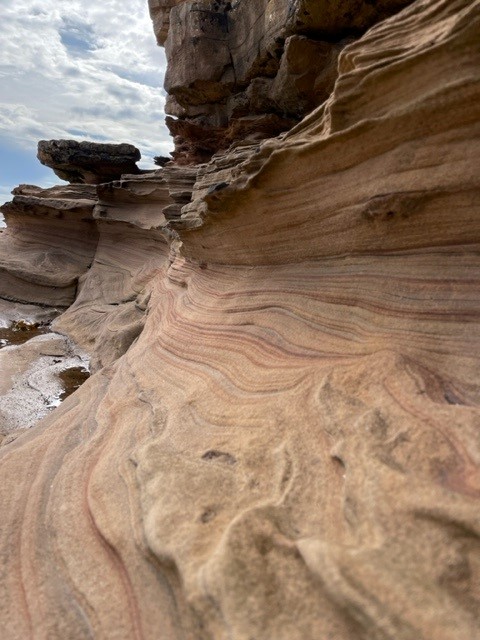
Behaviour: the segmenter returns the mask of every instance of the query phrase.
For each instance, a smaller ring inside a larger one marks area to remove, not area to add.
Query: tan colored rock
[[[197,169],[169,166],[160,170],[140,175],[126,175],[122,180],[96,186],[74,185],[44,189],[24,185],[16,189],[14,200],[3,207],[8,227],[0,238],[2,250],[0,296],[13,301],[46,305],[55,309],[54,317],[62,309],[69,308],[55,323],[55,330],[69,335],[87,351],[93,355],[92,368],[97,369],[110,363],[124,354],[143,329],[150,292],[149,282],[168,257],[167,238],[177,237],[166,228],[167,220],[179,219],[182,206],[190,200]],[[0,306],[0,318],[12,315],[13,305],[5,311]]]
[[[12,202],[4,204],[1,209],[8,226],[0,236],[0,297],[19,302],[39,304],[54,307],[67,307],[74,301],[79,276],[86,271],[92,260],[95,252],[98,236],[93,217],[93,210],[95,203],[95,188],[85,185],[67,185],[44,189],[28,185],[22,185],[14,190]]]
[[[219,147],[224,147],[228,148],[231,144],[236,145],[272,137],[290,128],[295,124],[295,120],[279,116],[275,113],[265,114],[254,115],[232,118],[227,128],[209,126],[205,121],[181,120],[174,120],[167,117],[166,122],[174,138],[175,150],[172,155],[176,163],[183,165],[190,165],[194,160],[197,164],[207,162]]]
[[[120,181],[97,186],[98,199],[94,213],[99,235],[99,240],[91,267],[80,280],[75,302],[54,323],[55,330],[69,335],[92,356],[91,367],[93,371],[110,364],[124,354],[143,330],[154,280],[160,270],[164,269],[169,257],[170,249],[166,239],[175,240],[175,236],[166,228],[167,220],[179,218],[182,204],[190,200],[196,171],[173,166],[168,166],[160,170],[140,176],[126,176]]]
[[[168,116],[165,120],[167,126],[173,138],[175,146],[175,150],[172,155],[176,163],[185,165],[207,162],[218,147],[220,139],[223,139],[224,129],[220,127],[215,127],[204,122],[188,119],[174,119]]]
[[[110,363],[125,353],[143,329],[146,308],[142,303],[149,293],[146,287],[153,274],[164,262],[168,252],[164,235],[157,230],[164,228],[166,221],[161,209],[172,203],[164,180],[158,176],[159,171],[150,176],[127,176],[124,180],[99,186],[97,190],[99,199],[95,208],[99,240],[92,266],[80,281],[78,293],[74,304],[54,323],[55,329],[72,336],[78,344],[93,354],[92,369],[97,369]]]
[[[93,372],[113,362],[125,353],[144,328],[148,300],[151,294],[150,282],[167,260],[169,252],[165,238],[154,229],[144,230],[133,225],[102,222],[99,226],[100,239],[92,266],[80,280],[78,293],[74,304],[53,323],[55,331],[68,334],[85,350],[92,355],[91,366]]]
[[[336,36],[343,31],[347,33],[360,33],[377,22],[381,21],[408,5],[413,3],[409,0],[378,0],[374,2],[353,0],[299,0],[289,12],[287,22],[289,29],[302,33],[306,33],[318,31],[327,36]]]
[[[168,188],[169,197],[173,202],[162,209],[163,214],[167,220],[178,219],[181,215],[181,211],[183,206],[191,201],[193,188],[197,178],[198,172],[198,167],[182,167],[171,163],[163,168],[161,175]]]
[[[338,56],[347,42],[343,41],[333,44],[322,41],[312,40],[303,36],[291,36],[286,40],[284,53],[281,60],[279,69],[268,95],[279,111],[298,117],[310,111],[324,102],[331,95],[337,75]]]
[[[169,23],[169,16],[171,8],[185,1],[186,0],[148,0],[149,9],[151,18],[152,18],[154,30],[159,45],[164,45],[168,33]]]
[[[463,12],[452,8],[455,18],[445,19],[434,28],[430,11],[417,11],[416,6],[371,29],[361,40],[346,47],[339,59],[340,76],[330,99],[280,140],[271,140],[255,148],[230,177],[222,175],[218,182],[227,182],[229,186],[218,193],[204,193],[201,183],[183,212],[185,224],[197,230],[185,240],[184,255],[203,261],[250,264],[283,263],[293,259],[291,237],[295,238],[295,259],[377,252],[405,251],[427,247],[447,248],[469,243],[477,231],[476,194],[480,184],[477,172],[478,146],[472,143],[478,135],[478,86],[471,75],[476,39],[474,28],[463,26]],[[466,202],[453,219],[449,212],[462,191]],[[425,156],[449,159],[434,171]],[[402,30],[414,29],[415,37],[405,38]],[[438,83],[437,64],[442,68],[442,86]],[[465,8],[475,15],[476,3]],[[426,128],[425,113],[433,112]],[[321,201],[310,193],[321,193]]]
[[[0,448],[2,632],[9,640],[87,638],[194,640],[420,640],[479,639],[480,449],[478,435],[480,391],[480,252],[478,160],[480,1],[418,0],[411,7],[376,26],[340,54],[340,74],[330,99],[287,134],[264,143],[238,145],[199,167],[192,202],[162,228],[164,213],[151,205],[162,174],[144,183],[129,179],[102,194],[106,227],[128,226],[126,203],[131,196],[132,220],[154,222],[152,230],[131,225],[132,241],[122,246],[109,238],[97,259],[98,287],[104,297],[125,277],[129,289],[142,272],[140,255],[151,237],[144,270],[150,295],[144,329],[122,357],[104,367],[37,427]],[[177,184],[187,184],[193,174],[173,174]],[[137,248],[132,235],[143,235]]]
[[[229,94],[228,86],[221,82],[227,67],[231,67],[231,59],[229,45],[228,19],[226,10],[215,10],[216,4],[224,6],[221,2],[213,3],[209,0],[201,0],[197,2],[182,2],[171,11],[170,20],[173,26],[170,32],[170,38],[167,42],[168,65],[165,78],[165,89],[183,105],[199,105],[212,102],[219,102]]]
[[[165,169],[155,171],[138,176],[125,175],[121,180],[99,185],[96,190],[97,198],[94,213],[94,219],[103,221],[124,223],[149,230],[163,227],[166,222],[162,212],[164,207],[172,203],[167,185],[163,177]]]

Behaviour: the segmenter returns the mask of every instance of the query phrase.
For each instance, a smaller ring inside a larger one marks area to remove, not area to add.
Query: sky
[[[62,183],[49,168],[42,166],[36,158],[37,140],[62,138],[103,142],[129,142],[138,147],[142,153],[141,168],[153,167],[153,155],[167,155],[173,146],[164,124],[165,93],[162,87],[166,63],[163,50],[157,46],[148,12],[147,0],[0,0],[0,204],[10,199],[10,189],[21,183],[34,184],[44,187]]]

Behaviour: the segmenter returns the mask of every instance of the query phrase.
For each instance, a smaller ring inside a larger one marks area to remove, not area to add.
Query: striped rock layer
[[[195,168],[169,166],[151,176],[132,176],[98,189],[93,217],[100,236],[92,266],[85,272],[74,304],[55,322],[98,358],[97,372],[44,421],[0,449],[2,638],[153,640],[451,640],[480,638],[480,410],[480,216],[479,139],[480,91],[479,0],[417,0],[403,11],[378,23],[340,53],[336,85],[328,100],[287,133],[261,143],[248,141]],[[130,342],[116,349],[110,328],[136,326],[136,313],[143,314]]]

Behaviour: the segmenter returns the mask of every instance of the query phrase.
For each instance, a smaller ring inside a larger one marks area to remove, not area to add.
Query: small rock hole
[[[200,518],[201,522],[203,523],[207,523],[211,521],[215,518],[216,514],[216,510],[211,507],[207,507],[203,512]]]
[[[236,463],[236,458],[229,453],[216,450],[209,450],[202,455],[202,460],[208,461],[212,461],[216,460],[227,464],[232,465]]]

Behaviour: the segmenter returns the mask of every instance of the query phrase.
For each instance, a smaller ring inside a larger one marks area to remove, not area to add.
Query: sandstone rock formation
[[[126,176],[120,181],[97,187],[98,199],[94,214],[99,234],[99,238],[94,259],[90,268],[81,279],[78,295],[74,303],[55,323],[55,329],[73,335],[76,342],[93,354],[92,370],[111,363],[124,353],[142,331],[150,292],[149,283],[163,266],[168,252],[166,237],[162,230],[167,225],[163,209],[174,204],[164,180],[155,172],[147,176]]]
[[[150,15],[153,21],[155,34],[157,38],[157,43],[162,46],[164,45],[168,34],[169,26],[169,15],[172,7],[185,1],[186,0],[148,0]]]
[[[268,138],[286,130],[329,96],[336,78],[338,56],[345,45],[372,24],[407,5],[412,0],[384,0],[376,2],[309,0],[293,3],[288,0],[261,0],[256,2],[217,0],[204,0],[193,2],[150,0],[150,9],[158,42],[165,45],[168,62],[165,85],[169,95],[166,111],[177,119],[167,117],[167,123],[174,137],[176,149],[174,155],[176,161],[185,163],[207,161],[213,153],[247,137],[257,139]],[[172,25],[166,38],[168,20]]]
[[[38,142],[38,158],[41,163],[53,169],[56,175],[67,182],[74,183],[96,184],[119,179],[123,173],[138,173],[140,169],[135,165],[141,156],[139,150],[130,144],[110,144],[87,142],[79,142],[72,140],[52,140]]]
[[[75,299],[78,279],[87,269],[92,262],[98,240],[98,233],[92,217],[95,204],[95,188],[87,185],[58,186],[46,189],[28,185],[22,185],[15,189],[13,201],[1,207],[8,227],[0,234],[0,297],[15,301],[54,307],[68,307]]]
[[[158,171],[98,186],[92,218],[98,239],[91,267],[81,275],[75,302],[54,323],[93,355],[97,372],[43,422],[0,448],[1,627],[6,638],[231,640],[451,640],[480,638],[479,471],[480,276],[479,229],[480,0],[417,0],[397,14],[384,18],[396,3],[349,3],[353,15],[334,13],[343,3],[295,3],[324,6],[325,30],[335,47],[344,37],[355,38],[339,52],[337,78],[329,98],[286,133],[264,142],[247,135],[225,151],[219,137],[213,158],[197,166],[169,164]],[[168,41],[191,38],[185,27],[205,2],[151,2],[160,42],[165,38],[170,10]],[[269,25],[280,19],[283,2],[255,3],[266,43]],[[198,151],[193,137],[183,140],[189,151],[177,159],[191,163]],[[241,12],[245,1],[231,3],[230,13]],[[382,11],[363,19],[355,9]],[[209,66],[199,53],[197,67]]]

